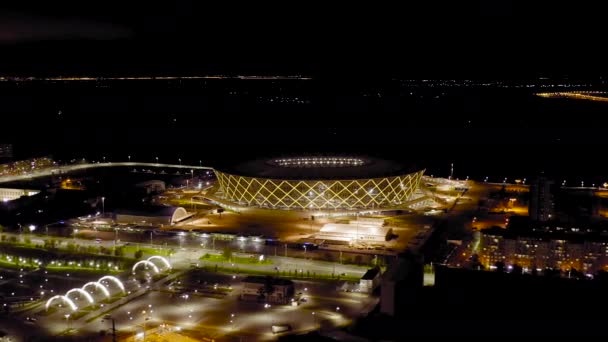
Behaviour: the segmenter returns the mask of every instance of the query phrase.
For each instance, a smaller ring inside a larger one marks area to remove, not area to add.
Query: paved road
[[[276,266],[281,270],[299,270],[308,271],[320,274],[340,274],[344,273],[354,276],[362,276],[365,272],[367,268],[358,266],[299,258],[279,256],[265,255],[265,258],[272,260],[272,264],[254,265],[239,265],[244,267],[267,271],[274,271]],[[198,259],[205,254],[220,254],[217,250],[201,248],[179,248],[169,259],[175,269],[189,269],[192,263],[204,263]],[[74,243],[84,246],[102,246],[109,248],[114,247],[114,241],[95,241],[83,239],[63,238],[52,237],[53,239],[58,240],[61,244]],[[44,241],[48,238],[29,234],[27,235],[22,235],[23,238],[28,237],[33,244],[40,244],[44,245]],[[259,257],[259,254],[239,253],[232,253],[236,256]],[[142,247],[155,248],[159,248],[159,246],[140,243],[138,245]],[[19,234],[5,233],[5,235],[13,235],[19,238]],[[207,263],[214,265],[217,262]]]
[[[115,163],[110,162],[106,163],[87,163],[72,165],[67,165],[50,168],[22,175],[8,176],[0,177],[0,183],[5,183],[22,180],[26,180],[41,177],[50,176],[54,174],[61,174],[90,168],[111,167],[133,166],[144,167],[162,167],[177,168],[190,169],[213,170],[213,168],[205,166],[182,165],[178,164],[145,163],[139,162],[117,162]]]

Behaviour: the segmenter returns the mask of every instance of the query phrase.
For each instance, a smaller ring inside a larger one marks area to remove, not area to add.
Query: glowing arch
[[[78,308],[73,301],[66,296],[62,295],[57,295],[55,296],[50,298],[46,303],[46,311],[52,303],[52,302],[58,299],[60,299],[71,307],[72,311],[76,311]]]
[[[110,280],[113,282],[124,292],[125,290],[123,283],[117,278],[113,276],[107,275],[99,279],[98,282],[101,284],[103,280]]]
[[[136,268],[140,265],[150,266],[155,272],[155,273],[159,273],[160,272],[157,266],[153,263],[147,260],[143,260],[134,264],[132,268],[132,272],[135,273]]]
[[[153,261],[151,260],[155,260],[157,259],[162,261],[166,268],[171,269],[172,267],[168,260],[165,258],[161,256],[152,256],[147,259],[147,260],[151,262]]]
[[[65,296],[68,297],[72,293],[77,292],[83,295],[87,300],[90,304],[94,304],[94,300],[90,294],[84,290],[80,288],[74,288],[66,292]]]
[[[98,282],[88,282],[90,283],[86,283],[82,288],[84,290],[86,290],[86,288],[92,285],[96,286],[95,287],[103,292],[105,296],[109,298],[110,296],[110,294],[107,288]]]

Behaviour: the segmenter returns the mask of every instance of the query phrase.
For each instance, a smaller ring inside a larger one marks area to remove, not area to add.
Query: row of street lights
[[[106,156],[102,156],[102,159],[103,163],[106,163]],[[179,165],[182,165],[182,159],[180,158],[178,158],[178,161]],[[155,156],[156,163],[158,164],[159,162],[159,157],[157,156]],[[128,162],[131,162],[131,155],[129,155],[127,156]],[[202,160],[199,160],[199,166],[202,166]]]

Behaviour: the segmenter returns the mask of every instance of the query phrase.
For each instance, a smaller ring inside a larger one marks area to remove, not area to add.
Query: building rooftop
[[[261,159],[247,162],[231,167],[220,169],[220,171],[236,175],[263,178],[287,180],[341,180],[375,178],[407,174],[419,170],[394,162],[380,159],[364,157],[326,156],[318,156],[312,157],[300,157]]]
[[[361,279],[366,280],[372,280],[377,277],[380,272],[380,268],[379,267],[375,267],[371,269],[370,269],[363,275]]]
[[[506,229],[498,227],[494,227],[482,230],[480,234],[490,236],[498,236],[510,239],[522,238],[526,238],[542,240],[566,240],[575,243],[582,243],[586,241],[604,242],[608,242],[608,232],[604,231],[596,231],[580,228],[573,227],[547,226],[524,229]]]
[[[272,285],[285,286],[293,285],[294,284],[292,280],[287,279],[270,277],[260,276],[248,276],[241,281],[243,282],[249,283],[266,284],[269,279],[272,283]]]

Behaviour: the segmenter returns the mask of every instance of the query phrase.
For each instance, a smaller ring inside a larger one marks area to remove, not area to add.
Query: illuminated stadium
[[[391,161],[371,158],[349,157],[324,157],[299,157],[252,161],[230,168],[215,171],[220,186],[218,195],[224,199],[240,205],[267,208],[297,210],[325,210],[330,209],[351,210],[391,208],[405,206],[418,188],[424,170],[412,170]]]

